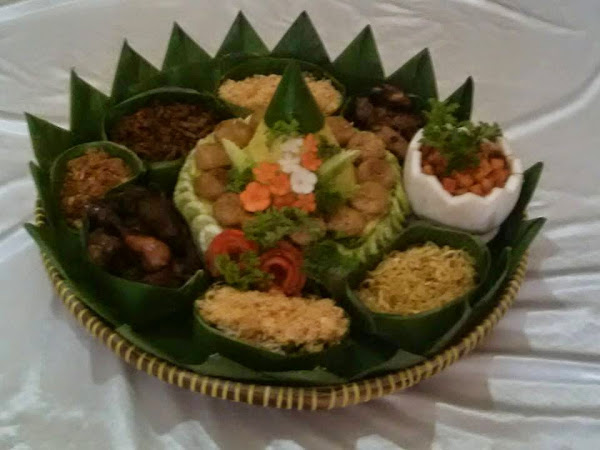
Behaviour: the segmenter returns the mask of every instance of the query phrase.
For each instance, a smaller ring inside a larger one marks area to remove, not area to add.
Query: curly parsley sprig
[[[268,128],[268,138],[270,142],[280,137],[294,137],[299,135],[299,122],[295,119],[293,119],[289,122],[281,120],[277,121],[273,126]]]
[[[447,159],[447,173],[479,165],[478,151],[483,140],[495,141],[503,134],[497,122],[492,124],[481,122],[477,124],[470,121],[458,121],[454,114],[460,105],[454,103],[448,104],[432,99],[430,112],[426,112],[427,122],[424,128],[421,143],[435,148]]]
[[[247,290],[261,286],[271,279],[271,275],[261,270],[260,269],[260,259],[256,252],[248,251],[241,254],[238,261],[233,261],[228,254],[218,254],[215,260],[216,267],[227,284],[241,290]]]
[[[245,222],[243,229],[245,236],[249,239],[257,243],[263,248],[268,248],[273,247],[281,240],[299,231],[307,232],[315,239],[323,235],[323,229],[320,225],[318,220],[309,216],[306,212],[298,208],[292,207],[286,207],[279,209],[272,208],[264,212],[258,213],[251,219]]]

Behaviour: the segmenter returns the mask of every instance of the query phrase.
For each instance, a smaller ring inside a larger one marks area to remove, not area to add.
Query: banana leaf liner
[[[523,176],[523,182],[518,200],[515,206],[507,218],[501,225],[497,234],[489,244],[491,250],[493,255],[499,255],[503,248],[509,246],[517,249],[516,243],[520,238],[534,222],[539,230],[543,224],[541,219],[535,219],[535,222],[525,221],[525,212],[539,182],[543,169],[543,162],[538,162],[524,171]],[[529,241],[522,241],[518,249],[526,248],[535,236],[535,233]],[[513,260],[520,258],[519,254],[513,252]]]
[[[216,77],[215,62],[202,60],[188,63],[164,69],[160,73],[153,77],[132,85],[127,88],[127,98],[131,98],[149,91],[161,88],[180,88],[189,89],[203,93],[213,93],[218,81]]]
[[[309,62],[317,65],[332,73],[333,67],[326,49],[318,33],[306,11],[303,11],[296,19],[288,29],[270,53],[271,57],[289,58]]]
[[[447,104],[456,103],[458,107],[454,114],[457,119],[461,121],[470,119],[471,117],[474,92],[474,85],[472,77],[469,76],[462,85],[453,92],[444,102]]]
[[[103,116],[110,103],[110,98],[79,77],[73,69],[71,73],[70,88],[71,92],[70,101],[70,127],[73,138],[72,145],[101,140],[101,125]]]
[[[240,10],[228,31],[215,56],[215,70],[216,78],[220,79],[222,75],[236,65],[253,58],[269,55],[269,50],[262,39],[255,30],[242,12]]]
[[[488,249],[479,239],[468,234],[426,224],[417,223],[410,226],[386,252],[405,249],[413,245],[429,242],[464,249],[474,258],[479,281],[477,286],[465,294],[437,309],[413,315],[403,315],[371,312],[359,299],[355,291],[358,287],[359,281],[364,279],[368,271],[374,268],[377,264],[362,267],[347,276],[348,280],[356,280],[345,285],[344,305],[357,326],[366,332],[372,334],[397,345],[402,349],[417,354],[425,354],[440,341],[447,341],[459,330],[462,322],[466,321],[470,313],[470,299],[477,294],[479,287],[487,277],[490,263],[490,257]]]
[[[110,99],[104,94],[79,77],[73,69],[71,73],[70,86],[71,90],[70,107],[70,130],[64,129],[45,120],[30,114],[25,114],[27,121],[32,145],[37,162],[42,170],[48,171],[54,161],[61,153],[78,144],[93,141],[101,140],[101,123]]]
[[[289,58],[261,57],[256,57],[235,66],[221,76],[219,85],[228,79],[237,80],[241,80],[254,75],[263,75],[276,74],[283,75],[290,64],[294,63],[298,65],[301,73],[308,73],[314,76],[315,79],[326,79],[330,80],[332,84],[341,94],[341,99],[338,112],[345,101],[345,95],[346,91],[345,86],[341,83],[331,74],[318,65],[306,61]],[[240,106],[227,102],[237,115],[243,117],[249,115],[251,111]],[[218,85],[217,87],[217,96],[218,94]],[[308,91],[309,96],[311,91]]]
[[[231,114],[224,104],[210,94],[202,93],[189,89],[173,87],[165,87],[148,91],[130,98],[123,102],[113,106],[107,111],[102,123],[102,134],[105,139],[110,139],[111,130],[122,117],[129,115],[144,107],[155,103],[166,104],[178,102],[203,105],[213,112],[219,120],[231,117]],[[159,185],[167,192],[172,191],[185,157],[170,161],[145,163],[148,167],[147,176],[148,181]]]
[[[132,85],[128,89],[128,98],[153,89],[164,87],[178,87],[192,89],[202,92],[213,92],[216,81],[213,58],[199,45],[175,22],[172,31],[160,74]]]
[[[211,62],[212,58],[208,53],[189,36],[177,22],[174,22],[170,38],[165,56],[163,60],[162,71],[195,62]]]
[[[429,99],[438,99],[437,85],[432,61],[429,49],[426,48],[406,62],[386,79],[386,83],[396,86],[404,90],[412,98],[416,111],[425,111],[429,109]]]
[[[256,370],[278,371],[296,369],[310,369],[320,365],[328,358],[333,358],[335,354],[343,355],[348,344],[346,340],[317,353],[296,353],[284,354],[275,352],[253,345],[249,342],[234,338],[229,336],[207,323],[199,313],[195,310],[194,334],[196,341],[205,345],[211,346],[216,352],[241,364]]]
[[[364,335],[351,335],[340,345],[320,354],[316,362],[320,365],[309,369],[295,368],[296,361],[290,357],[282,363],[285,358],[279,354],[274,366],[267,351],[267,360],[260,359],[262,369],[256,367],[255,355],[262,359],[265,354],[262,350],[247,345],[237,346],[237,342],[224,341],[220,344],[227,347],[236,346],[234,353],[224,354],[218,353],[213,334],[214,329],[206,324],[197,323],[197,318],[190,314],[186,316],[179,314],[164,320],[151,327],[136,330],[126,323],[118,327],[117,332],[143,350],[200,374],[231,379],[274,384],[307,385],[313,386],[338,384],[408,367],[422,362],[424,358],[397,348],[372,336]],[[236,351],[242,352],[242,360],[236,357]],[[300,361],[302,367],[307,362],[313,365],[314,361]]]
[[[342,52],[333,62],[334,74],[346,87],[348,94],[354,96],[363,94],[370,91],[374,87],[382,83],[385,77],[383,68],[380,57],[372,30],[370,26],[366,26]]]
[[[159,75],[160,71],[138,53],[129,46],[126,39],[123,44],[113,81],[110,99],[111,104],[120,103],[128,98],[130,86],[138,84],[147,79],[153,78]]]
[[[123,317],[114,307],[106,302],[102,294],[93,283],[87,271],[87,266],[83,260],[80,246],[76,251],[65,244],[65,236],[57,235],[56,230],[46,225],[25,224],[25,228],[36,243],[44,256],[61,275],[73,293],[88,307],[109,324],[115,327],[120,326],[123,322]]]

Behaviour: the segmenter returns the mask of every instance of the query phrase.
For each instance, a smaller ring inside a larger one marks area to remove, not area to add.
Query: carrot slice
[[[293,206],[297,199],[296,194],[290,192],[286,194],[279,196],[280,195],[275,195],[272,200],[272,203],[274,207],[279,209],[285,207]]]
[[[240,194],[240,198],[242,205],[246,211],[253,212],[262,211],[268,208],[271,203],[271,193],[269,187],[254,181],[249,183],[244,191]]]
[[[322,160],[318,156],[316,152],[306,151],[301,154],[301,165],[307,169],[311,171],[315,171],[322,165]]]
[[[452,193],[456,190],[457,186],[457,182],[453,178],[447,177],[446,177],[442,179],[442,185],[446,191]]]
[[[494,158],[490,159],[490,164],[493,170],[494,169],[502,169],[505,167],[505,163],[503,159],[499,158]]]
[[[469,192],[471,192],[477,195],[483,196],[483,190],[481,186],[482,185],[476,184],[474,185],[473,185],[469,188]]]
[[[299,194],[297,199],[293,206],[301,209],[309,213],[316,211],[316,202],[314,193],[310,193],[308,194]]]
[[[474,182],[473,178],[469,175],[468,174],[458,173],[455,177],[459,186],[462,187],[467,188],[471,187],[474,183]]]
[[[273,178],[278,175],[281,169],[279,163],[272,163],[263,161],[253,168],[252,171],[257,181],[264,184],[270,184]]]
[[[287,194],[291,191],[290,176],[285,173],[279,173],[272,178],[269,187],[271,193],[278,196],[282,196]]]
[[[317,140],[314,134],[311,133],[306,135],[303,142],[304,151],[307,152],[317,153],[318,151],[318,145]]]

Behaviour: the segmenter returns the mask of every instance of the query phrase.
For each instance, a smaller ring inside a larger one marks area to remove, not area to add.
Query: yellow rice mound
[[[332,299],[310,299],[299,297],[289,297],[277,292],[239,291],[230,287],[224,286],[211,289],[202,300],[195,302],[199,312],[206,322],[215,327],[227,335],[282,354],[289,348],[302,352],[315,353],[340,342],[348,331],[349,321],[342,309],[335,305]]]
[[[219,88],[219,96],[230,103],[250,109],[254,111],[266,108],[270,102],[280,81],[283,76],[276,74],[268,75],[256,75],[240,80],[227,79]],[[326,79],[317,80],[310,76],[305,76],[305,80],[318,106],[325,115],[333,114],[339,107],[341,103],[341,94],[332,84],[330,80]]]
[[[426,243],[425,245],[411,248],[405,251],[394,251],[374,269],[361,284],[358,292],[359,298],[369,309],[375,312],[407,315],[419,313],[443,306],[472,289],[476,283],[476,272],[473,259],[466,251],[445,246],[441,247],[432,243]]]

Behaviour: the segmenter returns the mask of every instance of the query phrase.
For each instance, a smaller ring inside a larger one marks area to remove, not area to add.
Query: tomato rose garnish
[[[241,254],[250,251],[258,252],[258,247],[256,243],[247,239],[242,231],[237,229],[225,229],[213,239],[205,254],[205,260],[207,268],[213,276],[219,275],[215,262],[217,256],[223,254],[227,255],[234,260],[238,259]]]
[[[260,269],[272,276],[271,284],[271,288],[280,290],[285,294],[291,296],[300,294],[306,281],[306,275],[302,272],[303,258],[302,252],[298,248],[287,242],[280,242],[278,246],[262,254],[260,259],[261,261]]]

